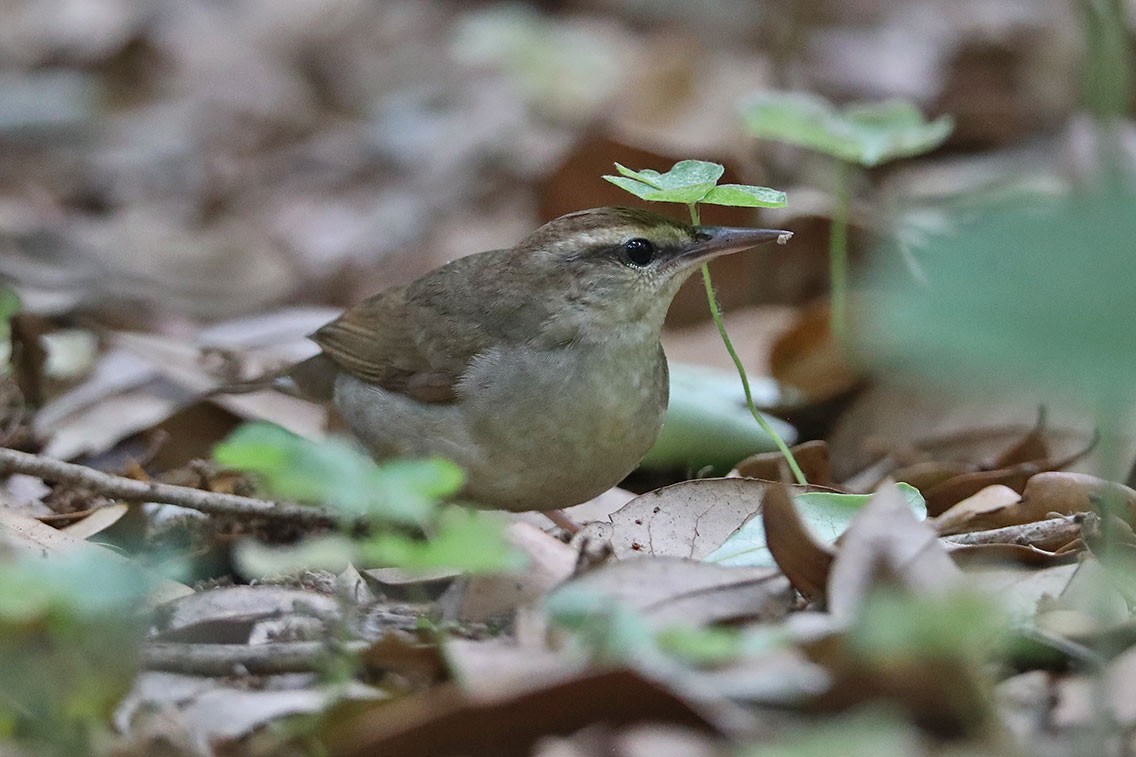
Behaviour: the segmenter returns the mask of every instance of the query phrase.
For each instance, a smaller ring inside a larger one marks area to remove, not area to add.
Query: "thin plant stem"
[[[848,259],[847,240],[848,219],[850,210],[850,184],[851,164],[845,161],[839,161],[838,166],[829,240],[830,294],[830,329],[836,343],[842,347],[846,346],[847,332],[847,295],[848,291],[847,276]]]
[[[765,433],[771,437],[788,464],[797,483],[802,486],[807,486],[808,482],[789,447],[772,426],[768,423],[755,406],[749,381],[743,364],[727,332],[715,294],[708,265],[704,263],[701,267],[701,273],[713,321],[739,375],[743,388],[748,409],[755,420]],[[696,204],[689,204],[689,209],[693,225],[700,225],[700,215]]]

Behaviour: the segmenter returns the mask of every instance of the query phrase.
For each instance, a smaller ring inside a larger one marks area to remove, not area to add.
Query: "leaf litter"
[[[5,679],[5,690],[46,696],[20,702],[72,746],[116,742],[117,753],[262,754],[319,741],[333,754],[762,753],[775,749],[911,754],[951,747],[983,754],[1007,745],[996,724],[1009,722],[1019,750],[1071,753],[1104,713],[1122,727],[1132,724],[1134,493],[1089,461],[1088,414],[982,439],[1009,411],[983,409],[964,426],[970,437],[908,444],[939,429],[900,393],[884,394],[888,413],[853,415],[878,379],[847,363],[828,332],[826,306],[807,303],[824,288],[823,255],[722,260],[727,320],[752,309],[753,335],[738,343],[748,366],[772,366],[767,402],[794,422],[812,493],[785,488],[783,466],[750,436],[730,448],[720,427],[702,428],[696,442],[574,516],[601,522],[570,545],[529,520],[502,528],[476,517],[427,517],[434,494],[404,474],[403,523],[358,553],[356,534],[179,514],[51,480],[8,478],[1,508],[0,645],[36,675]],[[903,10],[880,10],[870,31],[843,10],[823,19],[733,18],[727,8],[659,9],[665,28],[637,13],[570,3],[568,15],[464,10],[432,3],[344,3],[328,15],[289,3],[267,37],[263,3],[154,9],[120,0],[100,0],[97,12],[30,6],[0,33],[11,53],[0,93],[42,92],[1,122],[0,266],[27,312],[13,326],[15,381],[4,378],[4,446],[75,461],[143,483],[167,481],[233,495],[257,494],[253,479],[196,463],[243,421],[270,421],[314,442],[337,430],[326,410],[276,394],[202,398],[201,391],[304,357],[303,335],[369,293],[469,250],[508,245],[558,198],[574,210],[609,194],[598,174],[613,162],[663,168],[688,156],[691,144],[712,145],[726,172],[703,183],[708,223],[753,224],[756,216],[712,203],[767,205],[783,201],[746,182],[789,186],[788,227],[820,249],[831,203],[813,188],[824,164],[705,120],[735,112],[738,95],[774,81],[814,81],[830,100],[914,98],[925,106],[848,110],[809,96],[816,122],[842,129],[841,154],[869,165],[947,139],[945,152],[864,174],[856,205],[891,204],[853,217],[855,228],[884,234],[891,214],[914,230],[937,209],[909,204],[988,190],[1067,186],[1053,156],[1092,140],[1033,130],[1068,117],[1076,25],[1051,9],[994,4],[981,21],[934,13],[914,33]],[[123,652],[95,678],[103,692],[36,687],[101,648]],[[499,42],[457,64],[425,50],[451,49],[457,29]],[[580,88],[580,70],[548,39],[577,41],[605,86]],[[760,28],[775,41],[809,39],[807,52],[757,50],[741,39]],[[916,240],[904,254],[933,288],[943,270]],[[1062,291],[1022,312],[1093,317],[1092,306],[1066,312]],[[816,443],[851,417],[862,449]],[[296,569],[300,548],[334,559],[337,571]],[[338,474],[358,498],[373,474],[364,464]],[[918,489],[930,518],[884,481],[888,476]],[[462,558],[498,567],[488,575],[436,568]],[[645,197],[662,173],[619,171]],[[1032,72],[1015,92],[997,91],[1005,70]],[[105,558],[153,582],[114,581]],[[723,554],[761,553],[763,566],[724,564]],[[927,55],[892,65],[912,35]],[[1122,349],[1104,363],[1114,384],[1125,375]],[[600,165],[570,186],[551,186],[581,165]],[[878,127],[890,118],[909,132],[889,142]],[[673,318],[705,317],[680,295]],[[309,447],[283,469],[320,459]],[[426,549],[418,519],[444,548]],[[1016,312],[1013,299],[992,299],[1001,314]],[[725,365],[699,344],[697,362]],[[724,424],[737,409],[721,391]],[[1101,334],[1124,320],[1098,317]],[[523,562],[500,567],[506,547]],[[705,464],[732,477],[705,479]]]

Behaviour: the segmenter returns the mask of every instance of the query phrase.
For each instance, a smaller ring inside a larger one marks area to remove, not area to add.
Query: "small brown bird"
[[[633,470],[657,438],[668,402],[668,367],[659,339],[665,315],[680,284],[705,260],[775,240],[784,243],[791,234],[787,231],[688,225],[644,210],[607,207],[568,214],[545,224],[511,249],[489,251],[455,260],[406,285],[393,286],[355,306],[311,335],[323,352],[276,375],[276,385],[291,384],[310,398],[333,401],[356,436],[379,458],[438,455],[454,460],[468,473],[463,496],[481,505],[510,510],[551,510],[581,503],[612,487]]]

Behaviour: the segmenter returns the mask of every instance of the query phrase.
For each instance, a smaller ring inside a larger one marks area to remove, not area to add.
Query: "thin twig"
[[[358,655],[370,646],[367,641],[346,641],[333,644],[317,641],[300,642],[284,642],[256,645],[234,644],[198,644],[167,642],[145,644],[142,648],[142,664],[145,669],[204,676],[263,675],[316,671],[325,666],[329,658],[338,651]]]
[[[1008,544],[1031,546],[1052,551],[1075,539],[1080,538],[1086,521],[1093,523],[1098,516],[1090,513],[1079,513],[1016,525],[981,531],[949,535],[941,537],[943,541],[953,544],[965,545]]]
[[[342,524],[343,518],[330,511],[320,507],[277,502],[168,484],[145,482],[105,473],[86,467],[0,447],[0,474],[18,473],[35,476],[45,480],[82,487],[100,495],[128,501],[165,503],[195,510],[208,514],[244,518],[263,518],[289,521],[308,526],[334,526]]]

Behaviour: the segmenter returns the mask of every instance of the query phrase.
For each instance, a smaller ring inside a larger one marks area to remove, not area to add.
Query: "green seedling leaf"
[[[736,207],[761,207],[772,208],[785,206],[787,201],[786,193],[769,188],[747,185],[725,184],[716,186],[707,193],[700,202],[704,204],[709,204]]]
[[[925,153],[942,144],[954,128],[953,119],[945,115],[929,123],[913,104],[897,100],[880,103],[855,103],[841,110],[819,96],[798,92],[765,91],[755,94],[741,105],[745,125],[755,137],[780,141],[808,148],[866,167],[872,167],[891,160]]]
[[[434,530],[427,539],[418,539],[399,534],[380,534],[360,544],[357,550],[360,564],[393,566],[411,569],[449,568],[471,573],[499,573],[522,569],[526,558],[505,540],[503,531],[505,523],[491,514],[468,510],[460,507],[451,507],[443,511]]]
[[[618,163],[614,164],[621,175],[602,177],[645,201],[674,202],[688,205],[702,203],[740,207],[780,207],[786,204],[785,193],[768,188],[748,185],[729,184],[718,186],[717,182],[724,173],[724,167],[716,163],[694,160],[686,160],[676,163],[667,173],[661,173],[647,169],[637,172]]]
[[[665,470],[680,468],[700,470],[708,465],[721,472],[728,471],[736,463],[751,454],[778,449],[774,440],[755,424],[746,406],[744,392],[735,375],[706,368],[675,363],[670,366],[670,399],[663,427],[655,443],[641,463],[646,469]],[[750,383],[758,406],[776,405],[781,398],[779,386],[771,379],[755,379]],[[793,444],[797,435],[795,429],[783,421],[766,415],[767,420],[782,438]]]
[[[716,163],[694,160],[685,160],[677,163],[665,174],[649,169],[635,171],[618,163],[614,164],[621,177],[603,176],[607,180],[644,200],[690,204],[700,202],[714,187],[724,172],[724,167]]]
[[[408,569],[446,568],[469,573],[500,573],[524,568],[524,557],[503,538],[504,522],[490,514],[468,511],[455,507],[443,510],[429,537],[424,538],[398,533],[380,533],[365,539],[353,539],[341,534],[317,536],[288,547],[271,547],[252,541],[243,542],[234,553],[241,576],[256,578],[294,574],[303,570],[317,569],[340,573],[349,563],[362,567],[396,567]]]
[[[739,630],[733,628],[713,627],[698,628],[686,626],[669,626],[657,632],[656,641],[663,652],[694,665],[704,666],[724,664],[737,659],[746,651],[743,635]]]
[[[218,464],[258,474],[268,492],[281,498],[329,504],[354,514],[365,514],[395,523],[420,524],[431,516],[439,499],[458,493],[463,481],[462,471],[451,462],[440,459],[392,462],[379,466],[355,446],[344,440],[336,439],[314,442],[269,423],[258,422],[243,425],[213,451]]]
[[[919,259],[932,287],[914,287],[895,254],[876,255],[865,285],[872,294],[871,307],[863,309],[860,352],[875,364],[952,384],[986,388],[1021,382],[1094,402],[1108,414],[1119,413],[1120,403],[1132,400],[1136,365],[1136,330],[1132,326],[1132,282],[1136,281],[1136,255],[1132,254],[1136,230],[1136,191],[1112,186],[1061,198],[1002,204],[971,215],[966,223],[929,240]]]
[[[817,491],[798,493],[793,496],[793,501],[802,519],[822,540],[833,541],[842,534],[856,514],[871,498],[872,494],[843,494]],[[772,567],[776,565],[767,545],[762,518],[755,516],[745,523],[725,540],[718,548],[705,557],[705,561],[733,567]],[[922,520],[927,517],[926,504],[920,492],[905,482],[898,485],[912,511]]]

